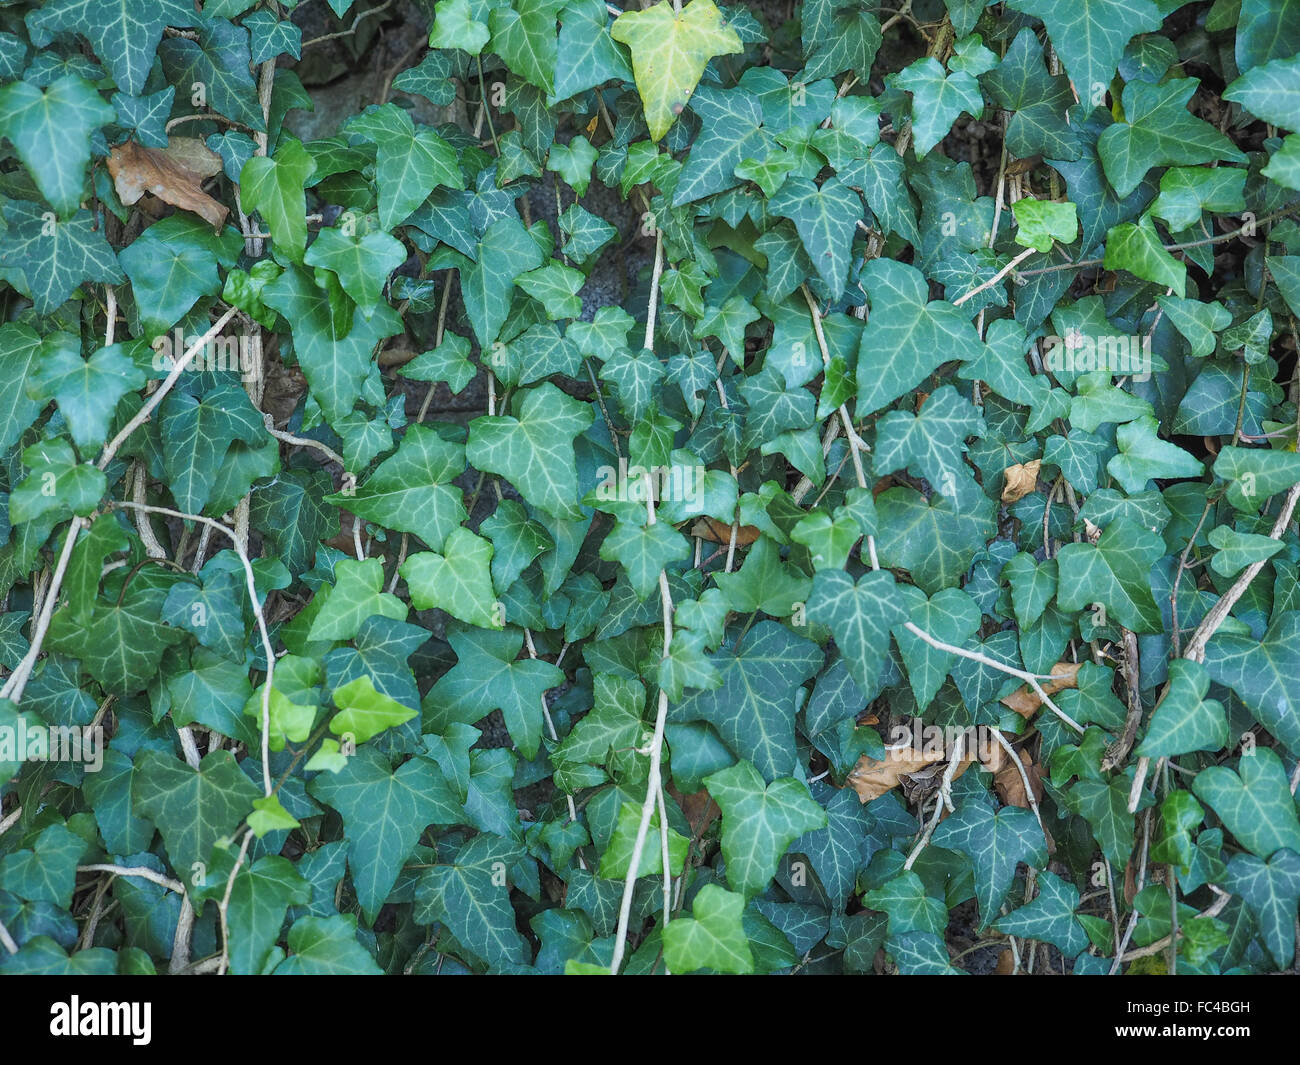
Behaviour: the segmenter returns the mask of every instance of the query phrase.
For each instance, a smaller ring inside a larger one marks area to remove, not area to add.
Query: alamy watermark
[[[99,772],[103,765],[104,751],[104,731],[102,726],[77,726],[47,725],[31,722],[24,716],[18,716],[16,724],[0,725],[0,762],[66,761],[81,764],[87,772]]]
[[[966,726],[927,724],[915,718],[908,724],[895,724],[890,731],[886,759],[922,758],[934,761],[948,757],[959,739],[963,741],[964,758],[977,758],[985,764],[999,757],[1000,747],[989,726],[981,725]]]
[[[699,465],[640,466],[628,464],[626,457],[620,457],[618,467],[604,465],[597,469],[596,498],[602,502],[622,501],[644,502],[649,498],[659,503],[666,500],[693,503],[703,500],[704,467]]]
[[[151,1002],[112,1002],[82,1001],[78,995],[71,995],[69,1001],[57,1001],[50,1006],[50,1035],[80,1037],[95,1036],[130,1037],[134,1045],[142,1046],[151,1043]]]
[[[1144,381],[1150,379],[1153,367],[1151,337],[1131,335],[1091,335],[1072,328],[1065,337],[1050,335],[1044,338],[1043,356],[1045,368],[1053,373],[1062,371],[1084,373],[1104,370],[1113,374],[1132,376],[1134,381]]]
[[[208,338],[187,366],[190,371],[230,372],[239,374],[242,380],[248,381],[256,379],[262,353],[260,332],[255,330],[251,333],[234,335],[219,335]],[[160,373],[169,373],[199,337],[187,337],[182,328],[178,327],[170,333],[157,336],[151,344],[154,353],[152,363],[154,370]]]

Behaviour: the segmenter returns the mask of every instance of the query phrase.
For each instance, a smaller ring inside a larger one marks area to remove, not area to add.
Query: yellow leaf
[[[743,45],[712,0],[692,0],[676,14],[669,0],[640,11],[626,11],[615,20],[611,32],[614,39],[628,46],[631,51],[635,83],[642,102],[651,139],[657,141],[665,134],[682,111],[699,81],[709,60],[716,55],[742,52]]]

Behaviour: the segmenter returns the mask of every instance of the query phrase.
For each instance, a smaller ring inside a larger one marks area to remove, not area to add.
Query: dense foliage
[[[1300,0],[808,0],[737,4],[580,0],[0,0],[0,664],[0,972],[450,973],[455,972],[1261,972],[1293,968],[1300,879],[1300,546],[1295,525],[1300,227]],[[334,83],[360,72],[366,89],[343,108]]]

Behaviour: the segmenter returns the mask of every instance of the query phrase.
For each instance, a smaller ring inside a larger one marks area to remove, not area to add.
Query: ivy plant
[[[1300,25],[1295,4],[1260,0],[799,0],[729,4],[706,0],[207,0],[7,0],[0,16],[0,973],[1253,973],[1293,969],[1300,880],[1300,541],[1297,537],[1300,270]]]

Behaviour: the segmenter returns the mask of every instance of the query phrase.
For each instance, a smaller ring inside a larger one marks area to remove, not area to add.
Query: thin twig
[[[185,513],[167,508],[122,501],[111,503],[115,507],[143,510],[181,520],[199,522],[226,536],[231,542],[244,569],[248,594],[256,618],[266,663],[266,675],[262,692],[261,755],[265,797],[272,796],[272,787],[269,765],[270,697],[275,665],[274,649],[268,633],[262,604],[257,595],[255,576],[249,557],[234,530],[206,516]]]
[[[622,892],[610,973],[618,975],[624,957],[634,891],[651,820],[662,788],[661,764],[668,706],[668,694],[660,684],[655,725],[649,749],[650,764],[648,782]],[[663,265],[662,230],[656,230],[655,258],[652,271],[644,347],[653,352],[654,331]],[[673,606],[666,573],[662,568],[658,576],[664,633],[661,662],[669,657],[673,631],[672,618]],[[647,522],[652,527],[656,522],[654,491],[648,470],[645,475]],[[666,817],[661,817],[661,836],[666,839]],[[671,876],[670,871],[665,861],[664,875]],[[666,906],[664,918],[666,924],[669,914]],[[666,903],[670,888],[665,885]]]
[[[1267,559],[1251,563],[1240,575],[1231,587],[1219,599],[1206,615],[1191,637],[1183,656],[1193,661],[1202,662],[1206,646],[1232,609],[1267,562]],[[1300,497],[1300,484],[1296,484],[1288,492],[1280,513],[1268,535],[1271,539],[1279,540],[1289,525]]]
[[[992,287],[1001,281],[1029,256],[1035,253],[1035,248],[1027,248],[1013,259],[992,278],[952,301],[952,306],[960,306],[978,294]]]

